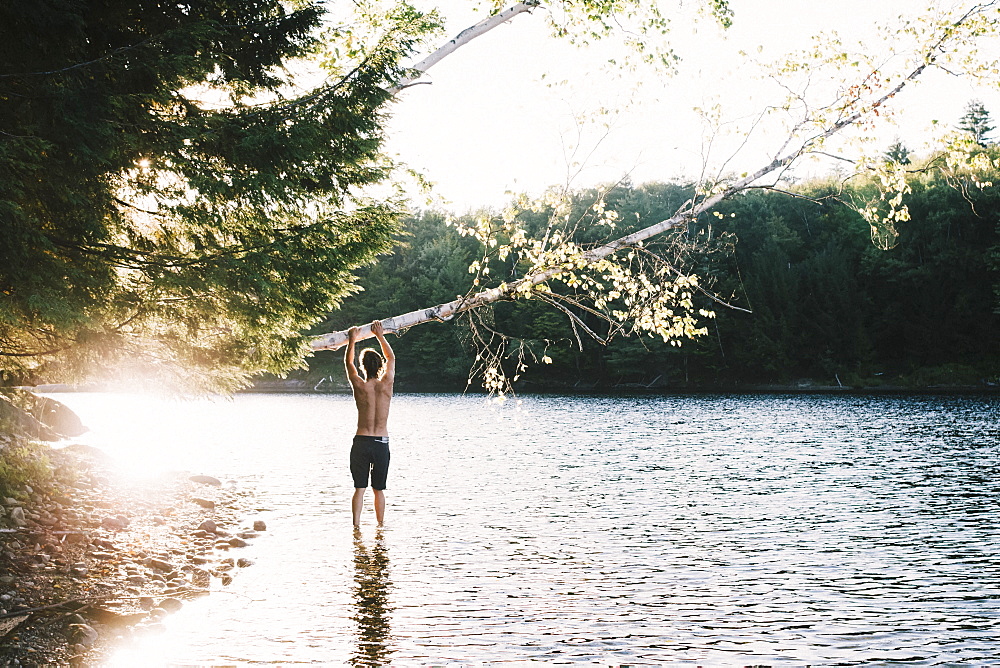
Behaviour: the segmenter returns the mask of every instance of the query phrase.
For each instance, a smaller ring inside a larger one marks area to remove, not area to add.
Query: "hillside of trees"
[[[1000,370],[1000,208],[996,187],[913,167],[906,199],[912,218],[899,226],[897,243],[887,251],[873,245],[869,225],[845,202],[860,201],[874,193],[872,184],[843,185],[835,178],[798,185],[792,193],[750,191],[724,204],[718,212],[659,242],[676,245],[678,261],[701,276],[706,289],[698,304],[718,316],[704,321],[709,334],[676,347],[645,336],[619,336],[605,346],[585,337],[578,341],[565,314],[535,299],[494,305],[488,323],[492,329],[524,342],[552,363],[533,365],[517,384],[520,390],[603,390],[619,388],[741,388],[765,385],[880,387],[990,386],[996,384]],[[474,239],[459,235],[443,213],[428,210],[408,219],[392,253],[361,272],[364,291],[351,297],[316,331],[330,331],[451,300],[470,288],[469,264],[481,253]],[[466,320],[416,327],[393,340],[399,361],[396,381],[402,390],[478,390],[479,381],[468,382],[477,352]],[[689,184],[618,185],[605,196],[605,204],[636,230],[670,214],[694,192]],[[342,352],[320,352],[310,360],[310,381],[326,377],[333,386],[342,381]],[[595,190],[574,193],[576,207],[583,211],[598,197]],[[544,213],[520,215],[529,232],[546,224]]]

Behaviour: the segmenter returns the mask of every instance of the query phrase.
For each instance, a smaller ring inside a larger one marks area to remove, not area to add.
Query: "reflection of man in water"
[[[389,645],[391,637],[390,617],[393,610],[388,597],[391,587],[389,576],[389,559],[381,529],[378,529],[371,549],[367,548],[361,539],[360,532],[355,532],[355,584],[354,591],[355,613],[351,618],[357,625],[358,648],[350,663],[356,666],[375,666],[388,665],[392,650]]]
[[[355,490],[352,501],[353,525],[359,527],[364,497],[370,473],[374,497],[374,507],[377,521],[380,526],[384,519],[385,502],[384,493],[390,457],[387,427],[388,414],[393,391],[395,356],[384,335],[383,327],[378,320],[370,326],[380,345],[381,355],[373,349],[366,349],[359,355],[363,373],[359,371],[355,363],[355,345],[359,332],[358,326],[348,329],[348,343],[345,355],[345,366],[347,375],[352,387],[358,413],[358,422],[350,457],[350,464]]]

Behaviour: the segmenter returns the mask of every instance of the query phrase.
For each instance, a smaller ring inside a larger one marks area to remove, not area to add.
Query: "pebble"
[[[101,522],[101,527],[113,531],[118,531],[127,528],[129,521],[125,518],[120,516],[118,517],[104,517]]]
[[[173,613],[179,610],[183,607],[183,603],[179,600],[175,598],[166,598],[161,600],[158,607],[169,613]]]
[[[196,504],[201,506],[207,509],[213,509],[216,507],[216,503],[212,500],[206,499],[199,497],[192,497],[191,501]]]
[[[231,538],[228,542],[231,547],[246,547],[249,543],[241,538]]]
[[[98,640],[98,633],[94,628],[87,624],[70,624],[69,626],[77,643],[88,647],[93,645]]]
[[[267,527],[265,522],[261,520],[256,520],[253,524],[254,531],[266,531]]]
[[[24,511],[20,506],[16,506],[10,509],[10,518],[17,526],[22,527],[26,525],[26,519]]]
[[[212,485],[215,486],[221,486],[221,481],[215,477],[204,475],[193,475],[188,479],[193,482]]]
[[[199,525],[198,530],[213,533],[217,533],[218,528],[216,523],[212,520],[206,519]]]
[[[145,564],[149,567],[159,571],[170,572],[174,568],[172,564],[163,560],[155,558],[149,558],[145,560]]]
[[[164,618],[169,614],[166,610],[161,607],[154,607],[149,610],[149,619],[154,621],[158,621]]]

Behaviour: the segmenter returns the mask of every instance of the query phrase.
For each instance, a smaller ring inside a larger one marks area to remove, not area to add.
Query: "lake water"
[[[388,483],[386,527],[377,532],[368,496],[360,538],[353,535],[349,503],[352,487],[347,462],[355,418],[352,398],[344,395],[241,395],[232,400],[186,402],[103,394],[59,394],[93,428],[88,441],[106,448],[137,476],[177,467],[254,488],[269,529],[239,553],[255,561],[220,593],[190,603],[167,620],[167,632],[132,643],[116,656],[117,665],[214,664],[430,665],[541,662],[549,664],[794,665],[904,664],[909,665],[1000,665],[1000,397],[774,395],[598,397],[529,396],[497,406],[479,397],[452,395],[396,395],[390,422],[392,461]]]

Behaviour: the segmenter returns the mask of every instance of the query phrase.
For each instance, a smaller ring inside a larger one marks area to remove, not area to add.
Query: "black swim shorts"
[[[350,455],[350,466],[355,488],[368,488],[369,472],[371,475],[371,485],[374,490],[385,490],[390,457],[388,437],[355,435]]]

